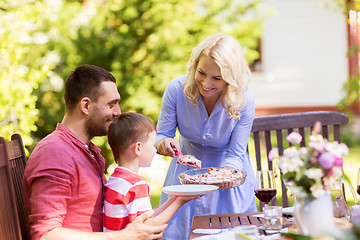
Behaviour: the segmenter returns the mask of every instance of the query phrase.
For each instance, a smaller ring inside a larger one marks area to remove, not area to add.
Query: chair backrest
[[[0,212],[0,239],[16,239],[14,240],[21,239],[21,231],[17,212],[16,199],[11,176],[10,171],[10,163],[7,157],[6,146],[0,142]]]
[[[293,131],[297,131],[302,135],[303,139],[300,144],[302,147],[306,145],[306,136],[310,134],[315,122],[320,121],[322,126],[322,133],[323,137],[333,141],[337,141],[340,142],[340,125],[346,124],[349,119],[347,115],[341,112],[327,111],[316,111],[312,112],[308,112],[296,113],[273,115],[261,117],[256,117],[254,120],[251,132],[252,132],[254,151],[253,155],[255,155],[256,161],[256,170],[258,171],[263,169],[262,164],[262,158],[266,158],[267,168],[270,170],[274,169],[272,163],[268,158],[268,154],[273,147],[278,147],[279,151],[279,155],[283,155],[284,145],[287,146],[286,136]],[[286,187],[283,181],[281,181],[282,197],[282,204],[285,208],[289,206],[289,201]],[[251,140],[249,140],[249,145],[248,149],[251,149]],[[267,151],[261,151],[264,146]],[[277,204],[276,198],[272,203]]]
[[[18,217],[20,224],[22,239],[29,239],[29,229],[26,216],[24,204],[23,195],[22,180],[26,163],[27,162],[21,135],[16,133],[11,136],[11,141],[7,141],[2,137],[0,137],[0,143],[6,146],[7,158],[9,162],[11,176],[15,192],[17,209]]]

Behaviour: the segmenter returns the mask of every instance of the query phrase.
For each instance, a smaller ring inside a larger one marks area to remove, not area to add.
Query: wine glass
[[[343,180],[340,178],[335,178],[335,181],[332,183],[331,188],[331,194],[333,198],[332,200],[334,217],[339,218],[344,218],[348,219],[349,215],[349,211],[343,194]],[[353,193],[355,199],[355,193]]]
[[[275,182],[274,172],[270,170],[269,171],[265,170],[263,171],[257,171],[256,175],[255,196],[263,203],[265,207],[268,206],[269,202],[275,197],[277,192]]]

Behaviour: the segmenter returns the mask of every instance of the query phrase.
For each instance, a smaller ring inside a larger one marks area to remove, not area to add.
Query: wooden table
[[[260,212],[254,212],[252,213],[246,213],[224,214],[212,215],[194,216],[193,218],[190,236],[189,240],[206,234],[193,233],[193,229],[215,229],[230,228],[241,225],[254,225],[259,226],[264,225],[263,220],[265,220],[261,217],[256,216],[264,213]],[[293,223],[288,219],[292,216],[283,216],[283,227],[289,227]],[[265,231],[261,230],[260,229],[260,233],[266,235]]]

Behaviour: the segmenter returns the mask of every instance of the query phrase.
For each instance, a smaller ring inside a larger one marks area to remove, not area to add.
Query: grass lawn
[[[357,147],[352,147],[350,150],[349,156],[345,158],[344,165],[344,170],[345,174],[349,177],[351,185],[356,192],[357,182],[357,178],[358,172],[360,168],[360,146],[355,146]],[[353,205],[353,199],[349,189],[345,186],[346,191],[345,192],[346,197],[349,202],[349,205]],[[357,197],[360,197],[358,194]]]

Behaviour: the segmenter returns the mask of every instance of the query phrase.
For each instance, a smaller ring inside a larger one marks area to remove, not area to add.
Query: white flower
[[[302,136],[297,132],[291,132],[287,137],[287,141],[292,144],[299,144],[302,140]]]
[[[295,154],[289,154],[290,156],[287,155],[279,159],[279,167],[285,175],[288,172],[297,172],[301,169],[299,168],[304,165],[304,163],[301,159],[297,151]]]
[[[334,188],[332,187],[336,185],[336,181],[334,180],[337,178],[331,177],[324,177],[323,180],[324,188],[328,190]]]
[[[309,142],[314,142],[323,143],[324,141],[323,137],[321,135],[317,134],[315,135],[310,135],[309,138]]]
[[[323,171],[322,173],[321,169],[318,168],[314,169],[316,168],[310,168],[312,169],[308,169],[304,172],[304,176],[305,175],[312,179],[317,180],[321,180],[321,179],[323,176]]]
[[[291,158],[298,155],[299,154],[297,149],[295,149],[297,148],[293,146],[291,147],[290,147],[284,150],[284,156],[287,158]]]
[[[278,149],[279,148],[275,147],[271,149],[268,156],[268,158],[271,162],[274,158],[275,159],[279,157]]]
[[[344,156],[348,156],[349,152],[349,150],[347,146],[345,144],[341,143],[340,144],[336,141],[334,142],[330,142],[325,145],[325,149],[330,152],[334,154],[336,156],[340,158],[340,157]]]
[[[300,155],[306,155],[308,153],[308,149],[305,147],[301,147],[299,150]]]
[[[315,197],[313,198],[317,198],[325,194],[327,192],[323,189],[323,185],[320,183],[315,183],[314,185],[310,187],[310,190],[312,194]]]
[[[305,147],[301,147],[298,151],[298,153],[300,157],[300,158],[305,159],[309,158],[308,157],[308,149]]]
[[[332,168],[333,172],[333,177],[341,177],[343,173],[343,171],[341,167],[334,167]]]
[[[346,144],[342,143],[340,143],[339,146],[341,149],[343,157],[344,156],[348,156],[349,154],[349,149]]]
[[[325,150],[324,147],[323,143],[317,142],[309,142],[308,145],[309,147],[316,150],[320,152],[323,152]]]
[[[302,187],[297,186],[294,184],[289,184],[288,187],[289,191],[290,189],[291,194],[296,196],[302,198],[307,196],[305,191],[304,191]]]

